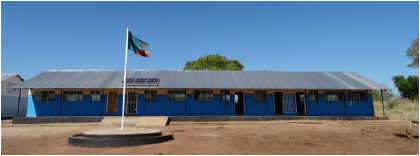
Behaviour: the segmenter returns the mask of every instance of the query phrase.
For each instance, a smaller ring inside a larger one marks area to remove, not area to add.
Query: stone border
[[[102,122],[103,117],[101,116],[61,116],[59,117],[17,117],[13,118],[12,123],[13,124],[36,124],[55,123],[87,123]]]
[[[228,122],[251,121],[275,121],[306,120],[317,120],[322,121],[320,120],[333,121],[352,121],[383,120],[388,120],[388,117],[361,116],[170,116],[167,125],[171,122]],[[12,119],[12,124],[37,124],[60,123],[100,123],[104,117],[100,116],[82,116],[66,117],[60,116],[62,117],[17,117]]]
[[[285,120],[283,121],[298,120],[314,120],[341,121],[353,121],[374,120],[388,120],[388,117],[384,117],[362,116],[171,116],[173,117],[169,117],[170,122],[228,122],[249,121],[278,121]]]
[[[121,134],[117,135],[119,134],[107,135],[97,135],[81,134],[84,138],[105,138],[103,137],[110,138],[144,138],[151,137],[162,136],[162,133],[160,132],[156,133],[152,133],[142,134]]]
[[[139,137],[121,138],[109,137],[105,136],[102,138],[88,138],[83,136],[83,134],[77,134],[69,137],[68,143],[72,145],[84,147],[126,147],[142,145],[149,144],[159,143],[167,141],[172,140],[174,139],[172,134],[169,134],[157,136]]]

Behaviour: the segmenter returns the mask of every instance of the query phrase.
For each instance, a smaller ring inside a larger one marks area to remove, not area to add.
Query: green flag
[[[148,43],[144,42],[131,34],[130,30],[128,33],[128,49],[130,49],[134,51],[135,53],[136,54],[141,56],[148,57],[149,55],[148,49],[149,47]]]

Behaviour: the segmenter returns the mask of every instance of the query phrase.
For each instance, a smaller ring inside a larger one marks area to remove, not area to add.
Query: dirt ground
[[[263,122],[247,123],[225,124],[184,124],[180,123],[163,127],[158,127],[164,132],[172,132],[175,139],[167,142],[133,147],[113,148],[88,148],[72,146],[68,144],[68,137],[73,134],[91,130],[109,128],[118,128],[118,126],[104,126],[96,124],[71,124],[49,125],[20,125],[2,124],[1,131],[1,154],[106,154],[129,154],[133,155],[146,154],[162,154],[166,155],[175,154],[295,154],[411,154],[419,155],[419,144],[418,135],[419,125],[413,125],[413,134],[416,138],[408,140],[400,135],[403,135],[409,123],[405,120],[390,120],[392,121],[338,122]]]

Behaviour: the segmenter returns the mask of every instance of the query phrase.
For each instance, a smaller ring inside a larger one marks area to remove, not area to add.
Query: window
[[[54,91],[35,91],[34,96],[34,101],[54,101]]]
[[[360,100],[363,101],[367,101],[368,100],[367,93],[366,91],[360,91]]]
[[[83,99],[83,92],[81,91],[63,91],[63,101],[82,101]]]
[[[349,91],[347,93],[347,99],[348,101],[352,101],[353,97],[352,98],[352,93],[353,92]]]
[[[342,92],[340,91],[325,91],[324,93],[325,97],[325,101],[342,101]]]
[[[229,101],[230,99],[229,91],[221,90],[221,101]]]
[[[195,90],[194,93],[194,101],[213,101],[213,91],[197,90]]]
[[[100,91],[91,91],[91,93],[90,100],[93,101],[100,101]]]
[[[145,102],[156,102],[157,100],[157,91],[153,91],[147,90],[145,92]]]
[[[366,91],[352,91],[351,93],[350,91],[349,97],[349,101],[367,101],[367,95]]]
[[[309,94],[310,101],[318,101],[318,91],[311,90],[310,89]]]
[[[357,92],[352,92],[352,100],[355,101],[360,101],[360,93],[356,91]]]
[[[258,102],[266,102],[266,91],[255,91],[255,95],[254,93],[255,97],[255,101]]]
[[[169,90],[167,93],[167,101],[185,101],[185,91],[177,91]]]

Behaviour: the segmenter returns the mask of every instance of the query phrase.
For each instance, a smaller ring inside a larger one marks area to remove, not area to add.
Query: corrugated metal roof
[[[1,81],[4,81],[15,76],[16,76],[23,81],[25,80],[19,75],[17,74],[1,74]]]
[[[160,78],[159,86],[127,86],[127,88],[175,88],[184,89],[188,88],[231,89],[390,89],[354,72],[296,72],[274,71],[127,71],[127,78],[133,77],[138,78]],[[14,87],[19,88],[39,89],[46,88],[60,88],[64,89],[75,88],[96,88],[101,89],[122,88],[121,83],[123,79],[123,71],[86,70],[59,70],[55,71],[46,71]]]

